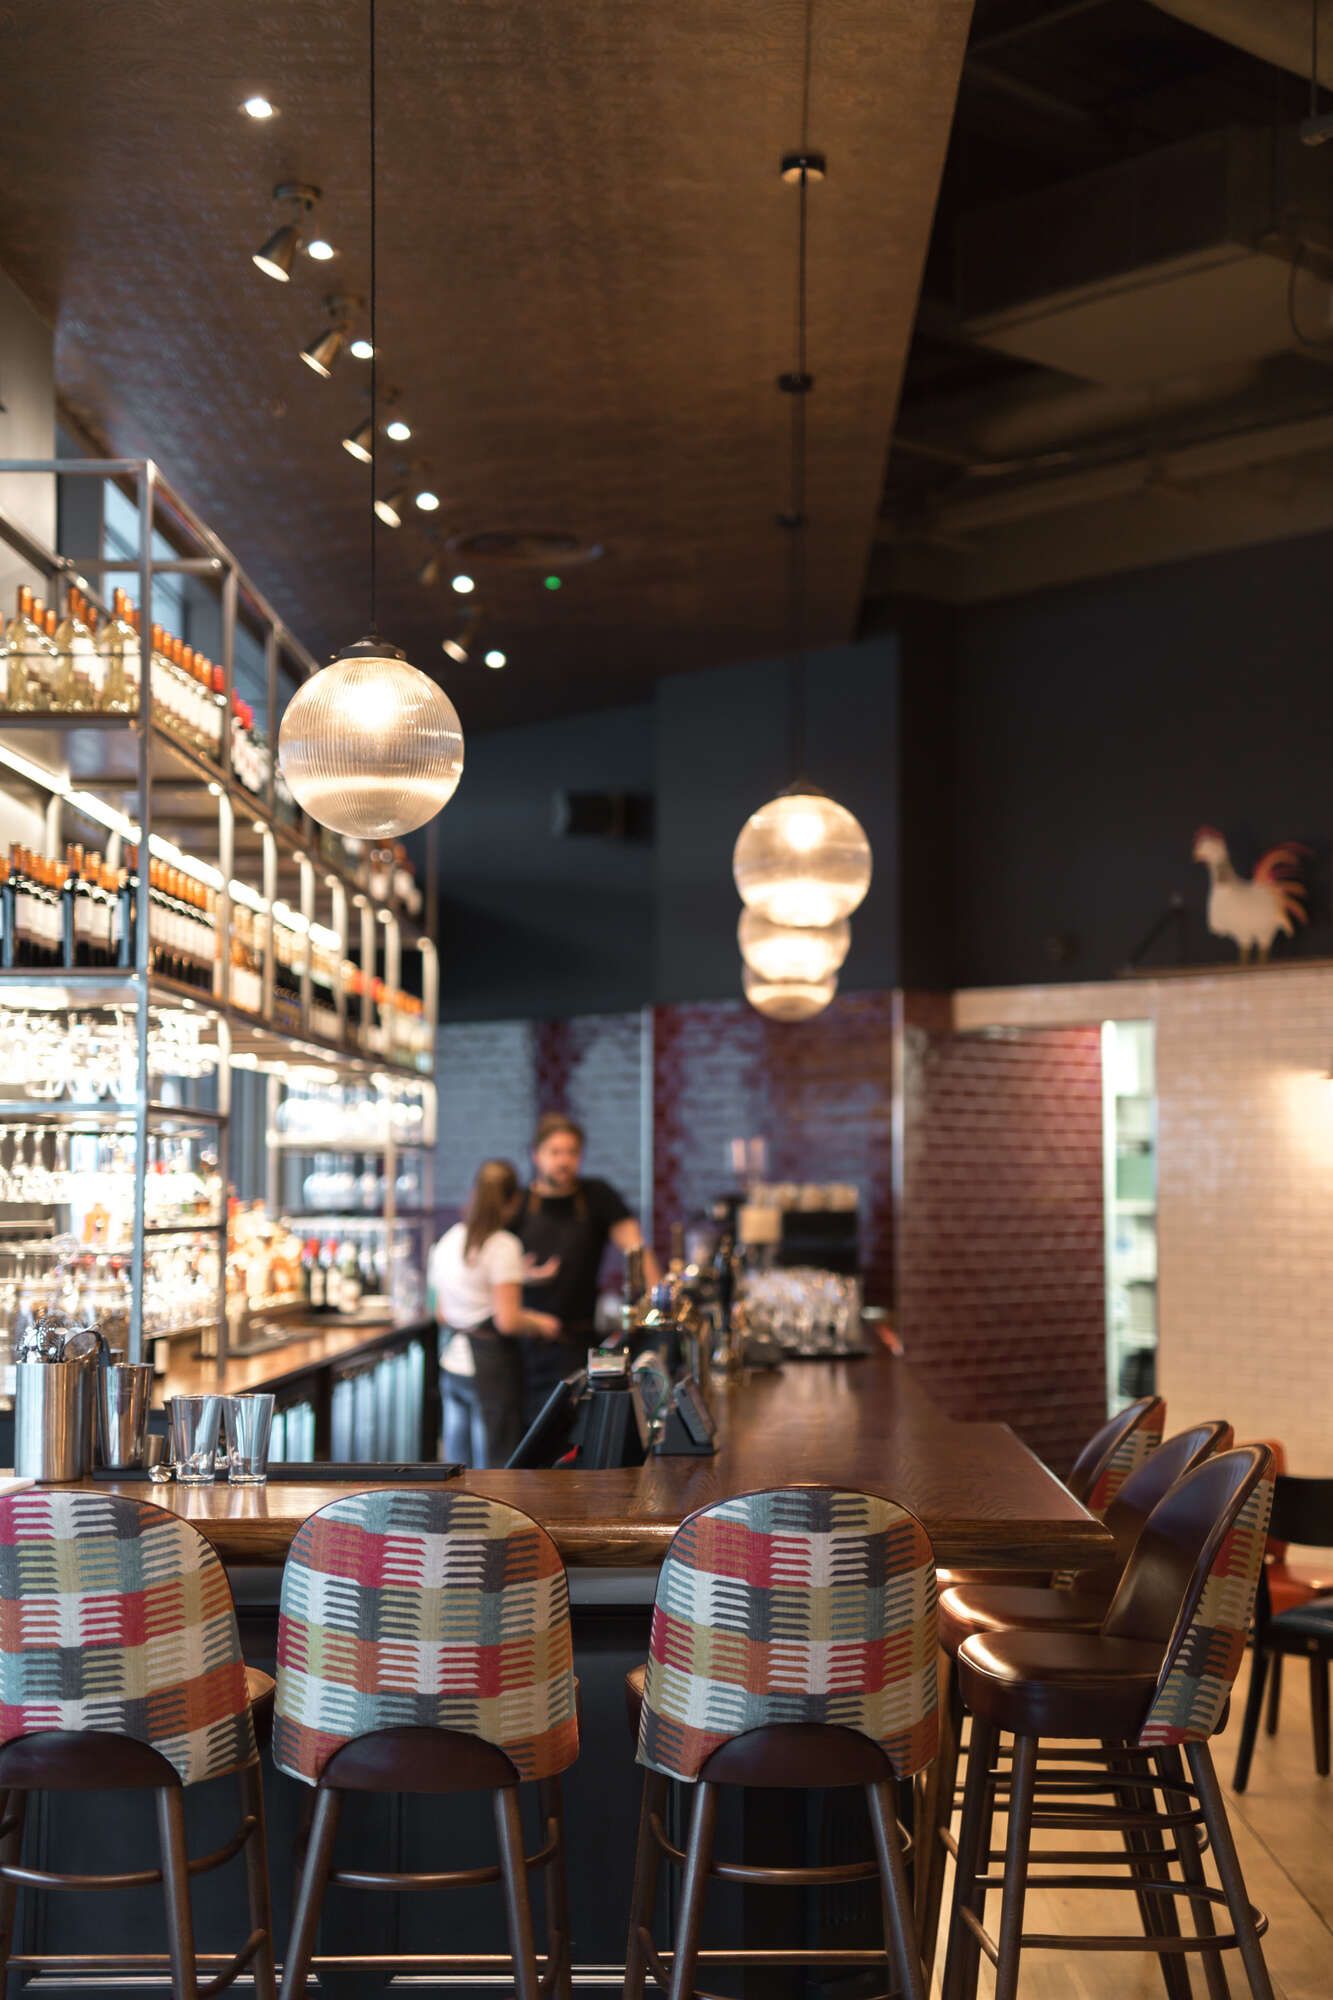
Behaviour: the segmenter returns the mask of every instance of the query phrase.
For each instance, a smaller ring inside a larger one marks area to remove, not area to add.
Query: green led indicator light
[[[562,588],[562,579],[556,575],[549,575],[544,578],[544,587],[549,591],[557,591]]]

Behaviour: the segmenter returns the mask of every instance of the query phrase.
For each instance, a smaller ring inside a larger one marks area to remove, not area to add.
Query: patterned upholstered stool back
[[[1217,1729],[1241,1662],[1254,1607],[1273,1495],[1272,1455],[1264,1446],[1248,1446],[1216,1455],[1180,1479],[1148,1517],[1102,1628],[1110,1636],[1165,1638],[1165,1655],[1156,1691],[1138,1740],[1143,1746],[1204,1740]],[[1174,1618],[1169,1633],[1160,1628],[1164,1617]]]
[[[567,1587],[562,1562],[548,1534],[527,1516],[498,1502],[460,1493],[405,1489],[353,1494],[326,1507],[305,1522],[292,1543],[282,1581],[273,1754],[278,1768],[313,1785],[334,1753],[355,1737],[384,1729],[425,1725],[460,1731],[503,1749],[525,1779],[554,1775],[576,1760],[578,1742]]]
[[[217,1555],[193,1526],[159,1507],[141,1501],[92,1493],[34,1489],[0,1499],[0,1743],[49,1731],[94,1731],[138,1740],[159,1752],[188,1784],[215,1777],[252,1761],[257,1750],[230,1587]]]
[[[796,1487],[744,1495],[698,1512],[683,1524],[667,1551],[656,1593],[638,1749],[641,1764],[691,1782],[714,1750],[745,1732],[780,1723],[823,1723],[848,1727],[881,1744],[899,1777],[910,1776],[934,1757],[938,1735],[936,1574],[931,1544],[916,1517],[889,1500],[825,1487]]]
[[[1127,1479],[1150,1458],[1163,1439],[1167,1409],[1163,1400],[1154,1396],[1139,1399],[1107,1423],[1082,1449],[1069,1476],[1068,1486],[1092,1513],[1102,1516]]]

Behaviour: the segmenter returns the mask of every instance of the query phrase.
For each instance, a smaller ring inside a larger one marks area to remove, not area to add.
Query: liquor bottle
[[[9,877],[9,865],[7,859],[0,855],[0,966],[8,965],[10,961],[10,943],[13,902]]]
[[[60,891],[61,941],[61,961],[66,969],[88,964],[88,937],[87,914],[82,891],[82,851],[72,845],[67,846]]]
[[[98,706],[97,671],[98,660],[92,633],[84,615],[82,594],[72,586],[67,590],[65,615],[56,628],[54,638],[57,655],[56,701],[61,708],[75,710],[93,710]]]
[[[120,896],[120,874],[104,862],[99,869],[99,886],[104,906],[105,957],[103,961],[109,968],[121,964],[121,929],[123,921],[123,912]]]
[[[327,1239],[323,1244],[320,1255],[320,1260],[325,1282],[325,1311],[331,1313],[340,1312],[342,1284],[336,1245],[332,1239]]]
[[[57,865],[45,857],[33,856],[30,864],[36,887],[34,903],[38,932],[38,963],[45,969],[55,969],[61,964],[63,955],[61,878]]]
[[[21,849],[14,843],[10,848],[3,890],[3,964],[7,970],[29,964],[26,907],[26,887],[21,864]]]
[[[360,1308],[363,1288],[360,1266],[356,1245],[350,1237],[345,1239],[339,1254],[340,1285],[339,1298],[339,1310],[345,1314],[353,1314]]]
[[[35,600],[30,587],[22,586],[18,589],[16,614],[5,633],[6,705],[12,711],[30,711],[47,705],[45,692],[48,682],[49,649],[42,626],[35,615]]]
[[[302,1261],[303,1281],[307,1306],[312,1313],[319,1314],[325,1310],[325,1273],[319,1261],[319,1246],[316,1238],[306,1239],[303,1249]]]
[[[130,608],[124,590],[118,587],[113,592],[112,615],[98,635],[97,646],[102,671],[101,704],[105,711],[113,713],[132,713],[137,711],[140,672],[139,639],[130,615]]]
[[[137,848],[132,846],[126,849],[126,865],[120,874],[116,891],[117,907],[116,935],[117,941],[116,963],[122,969],[133,968],[137,963],[138,913],[139,891],[139,857]]]

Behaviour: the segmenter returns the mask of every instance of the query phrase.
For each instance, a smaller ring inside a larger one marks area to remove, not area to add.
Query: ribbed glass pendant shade
[[[746,998],[757,1011],[771,1019],[791,1023],[808,1020],[823,1011],[836,996],[838,984],[835,974],[816,982],[784,981],[765,981],[747,965],[743,967],[743,989]]]
[[[366,639],[303,684],[282,718],[278,740],[279,766],[297,802],[317,822],[344,836],[370,840],[401,835],[431,820],[452,799],[463,771],[463,737],[458,714],[445,692],[389,644]]]
[[[764,982],[818,983],[837,973],[845,960],[851,943],[851,928],[846,918],[825,928],[802,928],[776,925],[753,909],[743,909],[738,923],[738,941],[744,963]]]
[[[738,892],[746,906],[779,926],[824,929],[851,915],[864,899],[871,881],[872,855],[866,834],[853,814],[817,789],[803,785],[779,795],[755,812],[744,825],[734,850],[733,871]]]

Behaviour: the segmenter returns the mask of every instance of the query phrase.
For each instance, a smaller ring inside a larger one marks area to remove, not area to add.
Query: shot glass
[[[229,1484],[244,1486],[265,1484],[267,1480],[269,1448],[275,1401],[273,1393],[260,1392],[233,1396],[224,1399]]]
[[[171,1435],[177,1482],[186,1485],[214,1484],[216,1473],[216,1454],[222,1399],[216,1394],[175,1396],[171,1403]]]

